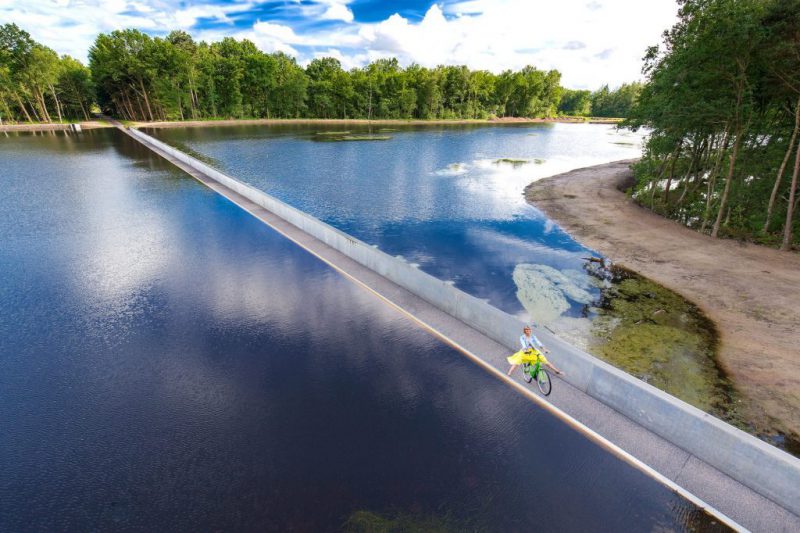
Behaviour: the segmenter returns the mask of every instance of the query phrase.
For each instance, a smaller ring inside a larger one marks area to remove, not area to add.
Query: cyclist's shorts
[[[528,352],[522,350],[515,353],[511,356],[507,357],[507,361],[511,364],[519,365],[525,363],[535,363],[537,359],[537,355],[540,362],[544,364],[548,362],[544,355],[540,352],[535,350]]]

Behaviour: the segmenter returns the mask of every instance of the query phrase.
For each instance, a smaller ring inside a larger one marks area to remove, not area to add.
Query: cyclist
[[[531,327],[526,325],[523,329],[523,335],[520,336],[520,344],[522,349],[506,359],[511,365],[507,375],[511,376],[516,367],[525,362],[535,362],[534,350],[539,352],[539,360],[542,365],[546,365],[558,375],[562,375],[562,372],[546,359],[544,352],[550,353],[546,348],[532,332]]]

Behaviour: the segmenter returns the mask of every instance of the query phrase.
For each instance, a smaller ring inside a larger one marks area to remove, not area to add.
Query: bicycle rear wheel
[[[537,384],[540,391],[543,395],[548,396],[552,389],[552,384],[551,377],[548,371],[544,368],[540,368],[537,377]]]
[[[532,379],[533,379],[531,375],[531,365],[528,363],[523,363],[522,367],[523,377],[524,379],[527,383],[531,383]]]

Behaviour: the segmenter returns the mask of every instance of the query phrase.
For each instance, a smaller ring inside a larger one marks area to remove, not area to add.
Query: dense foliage
[[[21,119],[29,121],[51,122],[55,119],[74,118],[88,119],[93,96],[90,71],[78,61],[68,56],[59,57],[53,50],[34,41],[29,34],[13,24],[0,25],[0,121]]]
[[[644,205],[715,236],[731,236],[779,243],[788,250],[796,240],[798,194],[800,107],[800,0],[680,0],[679,22],[665,34],[662,47],[651,47],[646,56],[643,70],[648,79],[625,125],[652,128],[640,163],[636,167],[635,198]]]
[[[580,116],[611,117],[618,118],[627,117],[638,99],[643,84],[636,82],[622,85],[613,91],[606,85],[594,92],[586,90],[576,90],[564,89],[561,99],[558,109],[561,114]]]
[[[0,119],[49,122],[69,118],[87,118],[94,102],[106,113],[128,120],[172,120],[222,118],[251,118],[481,119],[491,117],[552,117],[558,115],[625,117],[638,96],[640,84],[627,84],[613,91],[606,86],[595,92],[562,89],[558,70],[542,71],[530,66],[497,74],[487,71],[471,71],[465,66],[441,66],[431,69],[414,64],[402,69],[396,59],[380,59],[364,67],[345,71],[338,60],[328,57],[313,60],[305,69],[284,53],[263,53],[251,41],[228,38],[216,43],[195,42],[188,33],[176,30],[163,39],[130,29],[99,35],[89,52],[89,68],[67,56],[60,58],[52,50],[33,41],[28,34],[12,23],[0,27]]]
[[[543,72],[529,66],[517,72],[507,71],[497,75],[484,71],[470,71],[466,66],[444,66],[428,69],[415,64],[403,69],[395,59],[380,59],[362,68],[344,70],[338,60],[330,57],[315,59],[304,69],[284,53],[266,54],[249,41],[227,38],[217,43],[194,42],[186,32],[173,32],[165,38],[153,38],[136,30],[124,30],[100,35],[89,53],[90,67],[97,89],[98,104],[106,111],[123,118],[142,120],[226,117],[230,118],[250,117],[281,118],[311,117],[318,118],[485,118],[491,115],[537,117],[555,115],[561,93],[560,74],[556,71]]]

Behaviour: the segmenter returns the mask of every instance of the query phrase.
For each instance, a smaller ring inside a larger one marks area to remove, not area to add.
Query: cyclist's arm
[[[541,341],[533,334],[532,333],[531,338],[531,339],[536,348],[541,351],[548,351]]]

